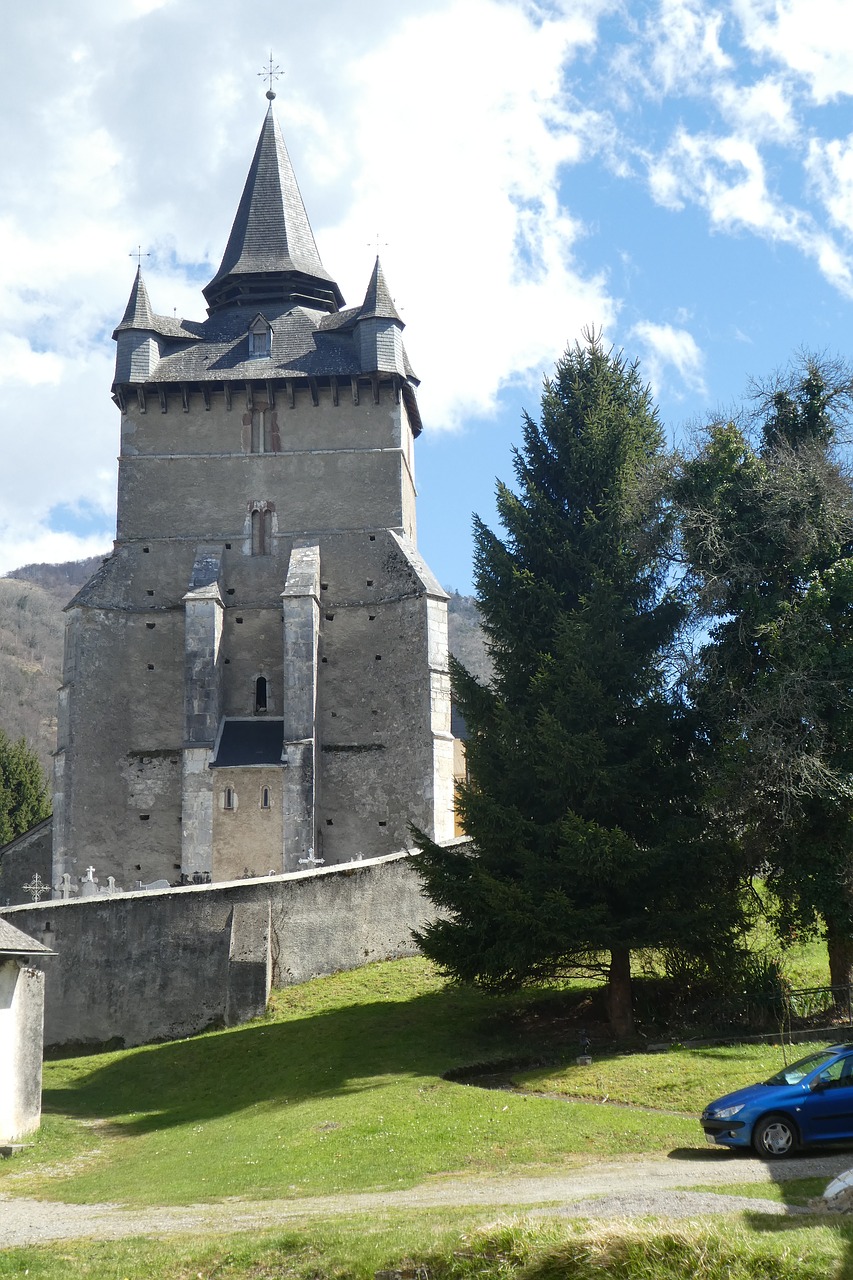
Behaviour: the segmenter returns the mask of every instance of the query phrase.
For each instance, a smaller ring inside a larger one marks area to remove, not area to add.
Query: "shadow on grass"
[[[88,1069],[80,1062],[56,1065],[55,1075],[70,1074],[68,1085],[44,1089],[44,1107],[78,1118],[112,1121],[116,1132],[133,1135],[219,1117],[259,1104],[291,1103],[371,1089],[391,1076],[434,1077],[455,1066],[522,1053],[525,1031],[510,1006],[501,1007],[481,994],[450,987],[406,999],[352,1004],[134,1050],[115,1057],[93,1059]]]

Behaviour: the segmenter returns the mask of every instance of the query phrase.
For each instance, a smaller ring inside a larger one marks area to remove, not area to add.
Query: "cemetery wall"
[[[423,897],[411,854],[399,853],[360,862],[251,880],[49,902],[0,909],[10,923],[56,950],[46,969],[45,1040],[46,1045],[121,1043],[132,1045],[193,1034],[211,1026],[237,1024],[263,1013],[271,985],[284,986],[375,961],[415,954],[411,932],[436,915],[436,909]]]

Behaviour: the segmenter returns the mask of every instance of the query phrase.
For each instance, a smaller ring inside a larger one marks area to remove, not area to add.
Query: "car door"
[[[797,1117],[803,1139],[811,1142],[853,1139],[853,1052],[838,1059],[819,1073],[803,1100]]]

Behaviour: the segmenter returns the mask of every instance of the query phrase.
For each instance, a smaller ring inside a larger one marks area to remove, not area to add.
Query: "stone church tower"
[[[447,658],[446,595],[416,551],[414,442],[421,429],[413,373],[402,343],[403,328],[377,260],[362,303],[349,309],[320,259],[289,158],[270,104],[220,268],[204,290],[208,319],[190,323],[153,312],[140,269],[118,329],[114,398],[121,411],[117,533],[113,553],[68,607],[54,806],[54,884],[65,871],[78,878],[90,862],[125,889],[157,879],[222,880],[328,865],[397,851],[408,843],[410,821],[443,839],[453,836],[453,762]]]

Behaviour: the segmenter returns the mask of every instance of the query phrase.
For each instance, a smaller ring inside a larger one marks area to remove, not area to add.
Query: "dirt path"
[[[678,1217],[745,1211],[780,1214],[803,1212],[772,1201],[681,1190],[737,1183],[767,1184],[814,1176],[832,1176],[853,1164],[850,1153],[798,1158],[776,1164],[765,1164],[748,1155],[702,1150],[675,1152],[670,1158],[633,1158],[571,1166],[534,1177],[514,1178],[437,1178],[406,1190],[256,1202],[235,1200],[213,1205],[172,1206],[131,1209],[109,1204],[83,1206],[0,1195],[0,1249],[73,1238],[115,1239],[128,1236],[185,1233],[216,1234],[272,1228],[295,1219],[401,1208],[431,1208],[468,1206],[527,1207],[536,1212],[587,1217],[626,1217],[651,1215]]]

